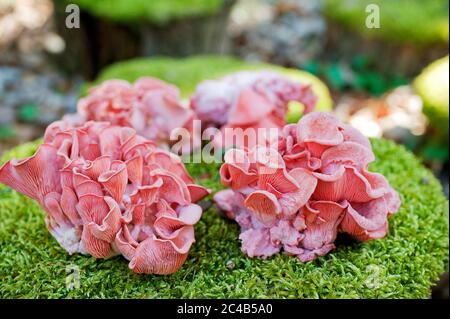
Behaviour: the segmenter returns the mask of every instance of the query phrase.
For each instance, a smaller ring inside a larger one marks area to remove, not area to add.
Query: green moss
[[[449,56],[446,56],[432,63],[424,69],[420,75],[414,80],[414,88],[421,97],[424,104],[424,112],[428,118],[431,126],[440,131],[442,136],[448,140],[449,128]]]
[[[106,80],[116,78],[123,79],[133,82],[138,78],[142,76],[153,76],[174,84],[180,88],[182,96],[186,98],[193,93],[197,84],[206,79],[210,79],[219,78],[229,73],[241,70],[248,70],[269,69],[278,71],[290,78],[305,83],[311,84],[313,90],[318,97],[317,110],[328,111],[332,109],[332,100],[327,86],[320,80],[310,73],[301,70],[289,69],[269,64],[261,63],[251,63],[238,59],[230,57],[203,55],[205,56],[197,56],[181,59],[176,59],[164,57],[140,58],[126,61],[113,64],[102,71],[94,84],[97,84]],[[294,104],[290,104],[290,111],[287,119],[291,122],[297,122],[301,114],[298,105]]]
[[[426,0],[428,1],[417,0],[326,0],[325,5],[325,13],[328,18],[352,30],[356,31],[365,36],[379,38],[400,43],[412,43],[420,45],[439,43],[448,43],[448,30],[449,26],[448,9],[448,0]],[[380,28],[367,28],[365,22],[368,15],[365,10],[368,4],[377,4],[380,9]]]
[[[68,3],[73,3],[78,5],[81,9],[90,13],[95,16],[102,17],[121,22],[134,22],[140,20],[145,20],[157,24],[166,24],[172,20],[194,16],[210,15],[219,11],[224,6],[224,0],[131,0],[103,0],[99,1],[85,0],[62,0]]]
[[[377,159],[370,169],[384,174],[399,192],[403,203],[399,212],[390,219],[390,233],[386,238],[362,244],[352,242],[339,244],[336,250],[326,256],[309,263],[301,263],[295,258],[280,254],[266,260],[246,258],[240,250],[238,225],[219,216],[214,206],[207,210],[196,227],[196,241],[184,266],[173,276],[136,275],[127,268],[127,262],[119,256],[106,261],[80,255],[69,256],[48,233],[44,224],[44,213],[36,203],[5,187],[0,185],[0,297],[43,298],[71,297],[76,298],[155,298],[160,297],[175,298],[179,297],[190,298],[198,297],[255,298],[271,297],[280,298],[429,298],[432,283],[440,274],[448,269],[448,203],[444,196],[440,185],[430,172],[423,167],[414,156],[403,148],[385,140],[372,140]],[[218,164],[204,165],[188,164],[188,170],[203,184],[215,190],[221,189],[217,172]],[[66,266],[77,265],[80,269],[80,289],[66,290]],[[36,144],[26,144],[3,156],[3,162],[13,156],[27,156],[34,152]],[[227,261],[232,261],[236,266],[232,269],[227,268]]]

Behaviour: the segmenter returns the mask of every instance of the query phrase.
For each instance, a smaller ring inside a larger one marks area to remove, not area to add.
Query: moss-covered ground
[[[425,45],[441,43],[447,44],[449,33],[448,0],[426,0],[428,1],[417,0],[325,0],[325,8],[324,13],[330,19],[346,27],[363,35],[386,40],[397,43],[401,43],[421,45]],[[380,28],[366,28],[366,20],[369,15],[374,12],[372,8],[367,6],[375,4],[379,7]]]
[[[422,72],[414,81],[414,88],[421,97],[424,104],[424,112],[427,116],[431,125],[441,132],[441,135],[446,136],[448,141],[449,127],[449,55],[435,61],[425,68]]]
[[[337,249],[326,256],[309,263],[301,263],[295,258],[280,254],[266,260],[248,258],[241,252],[238,238],[239,230],[235,223],[220,217],[214,205],[207,210],[195,228],[197,241],[194,245],[186,262],[178,272],[171,276],[139,275],[133,273],[128,269],[126,260],[121,257],[115,257],[109,260],[97,260],[92,257],[80,255],[69,256],[57,243],[47,231],[44,222],[44,213],[35,202],[4,186],[0,186],[0,298],[41,298],[222,298],[428,298],[433,283],[441,273],[448,270],[449,246],[448,202],[444,196],[440,185],[430,172],[423,167],[414,156],[402,147],[384,140],[372,140],[377,159],[371,166],[371,170],[384,173],[392,185],[401,194],[402,204],[400,211],[390,219],[390,233],[386,238],[361,244],[339,237]],[[221,188],[218,178],[218,164],[203,165],[189,164],[188,169],[198,182],[216,191]],[[67,269],[74,266],[80,267],[80,288],[69,290],[66,286]],[[12,157],[24,157],[34,152],[36,144],[23,145],[4,155],[2,162]]]
[[[175,20],[187,17],[211,15],[219,11],[224,5],[224,0],[129,0],[103,0],[99,1],[85,0],[57,0],[60,2],[77,4],[83,10],[93,15],[121,22],[134,23],[141,21],[147,21],[159,25],[163,25]]]

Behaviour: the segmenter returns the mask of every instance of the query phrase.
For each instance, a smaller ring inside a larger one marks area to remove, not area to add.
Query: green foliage
[[[414,88],[421,97],[424,104],[424,112],[427,116],[432,126],[441,132],[442,135],[447,137],[448,141],[449,127],[449,56],[446,56],[432,63],[424,69],[422,73],[414,80]]]
[[[325,0],[325,15],[330,19],[352,30],[354,30],[365,36],[379,38],[394,42],[403,43],[413,43],[419,45],[424,45],[438,43],[448,43],[448,28],[449,23],[448,12],[448,0],[429,0],[425,1],[421,0]],[[377,4],[380,9],[380,28],[367,28],[365,22],[369,13],[366,13],[366,7],[370,4]]]
[[[17,133],[13,127],[9,125],[5,126],[6,125],[2,125],[1,127],[0,125],[0,140],[4,139],[4,140],[12,138],[16,136],[17,134]]]
[[[133,82],[138,78],[144,76],[153,76],[176,85],[180,88],[182,96],[186,98],[193,93],[198,83],[206,79],[210,79],[219,78],[229,73],[241,70],[249,70],[268,69],[280,72],[292,79],[305,83],[311,84],[313,90],[318,97],[317,110],[328,111],[332,109],[332,100],[328,89],[325,84],[312,74],[304,71],[293,69],[289,69],[269,64],[261,63],[251,63],[238,59],[230,57],[203,55],[205,56],[195,56],[183,59],[176,59],[163,57],[141,58],[116,63],[103,70],[94,84],[98,84],[106,80],[116,78],[123,79]],[[297,122],[300,116],[298,109],[298,105],[292,104],[291,110],[288,114],[288,120],[291,122]]]
[[[423,111],[428,119],[430,128],[429,132],[429,136],[426,141],[422,154],[426,159],[433,160],[439,160],[444,161],[448,160],[449,145],[449,57],[447,56],[432,63],[424,69],[420,75],[414,80],[413,85],[416,91],[421,97],[423,101]]]
[[[25,104],[20,107],[19,115],[19,119],[26,122],[32,122],[38,118],[39,114],[38,106],[34,103],[27,103],[29,104]]]
[[[402,201],[400,212],[390,218],[390,232],[386,238],[363,243],[340,241],[335,251],[312,262],[300,263],[295,257],[279,254],[266,260],[248,258],[240,251],[239,232],[237,224],[219,216],[214,206],[207,210],[195,228],[197,242],[193,246],[186,263],[176,274],[170,276],[136,275],[127,268],[127,261],[120,257],[102,260],[76,254],[69,257],[45,229],[44,213],[36,203],[4,186],[0,186],[0,297],[5,298],[163,298],[263,298],[267,297],[280,298],[428,298],[432,284],[442,272],[448,270],[448,202],[443,195],[440,184],[427,169],[423,168],[416,158],[402,147],[386,140],[372,140],[377,159],[370,169],[385,174],[393,187],[399,191]],[[219,164],[188,164],[187,168],[198,182],[216,191],[221,188],[218,173]],[[80,288],[71,290],[66,289],[66,266],[75,265],[80,268]],[[30,155],[34,152],[37,144],[27,144],[14,149],[3,157],[3,162],[13,156],[22,157]],[[235,266],[228,268],[231,260]]]
[[[135,22],[140,20],[147,21],[160,25],[166,24],[173,20],[180,19],[185,17],[211,15],[219,11],[223,6],[225,0],[132,0],[103,0],[99,1],[85,0],[62,0],[68,3],[72,3],[76,4],[82,9],[96,16],[102,17],[121,22]]]
[[[355,54],[349,63],[341,61],[316,61],[312,60],[305,63],[302,68],[312,73],[317,76],[323,77],[329,84],[331,88],[340,91],[350,90],[363,91],[375,96],[379,96],[396,87],[407,84],[408,80],[400,74],[379,72],[374,64],[374,60],[364,54]]]

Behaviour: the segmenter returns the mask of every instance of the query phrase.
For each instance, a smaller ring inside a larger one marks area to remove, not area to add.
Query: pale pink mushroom
[[[78,126],[88,121],[105,121],[115,125],[131,127],[135,129],[137,133],[160,144],[166,145],[173,144],[178,137],[177,130],[183,129],[192,134],[192,130],[194,115],[193,111],[181,104],[179,90],[175,86],[151,77],[142,77],[133,84],[123,80],[108,80],[90,90],[87,96],[79,100],[77,107],[77,113],[67,115],[62,119],[73,126]],[[198,144],[197,140],[187,139],[184,150],[192,149],[190,143],[194,141]]]
[[[241,71],[229,75],[219,80],[208,80],[199,84],[191,99],[191,106],[205,127],[218,127],[221,131],[221,135],[217,134],[213,139],[214,145],[224,148],[229,148],[235,146],[243,146],[252,147],[259,144],[267,144],[271,139],[269,129],[281,129],[284,125],[289,101],[297,101],[303,103],[305,108],[303,113],[307,113],[314,109],[317,99],[310,86],[292,81],[277,72],[269,71]],[[259,135],[256,129],[265,129]]]
[[[242,250],[250,257],[256,256],[265,258],[283,249],[287,254],[295,255],[302,261],[309,261],[326,254],[335,248],[334,242],[339,231],[347,233],[359,241],[364,241],[384,237],[388,230],[388,217],[399,209],[400,199],[383,175],[368,171],[368,164],[375,160],[369,140],[356,130],[327,113],[311,113],[306,115],[296,124],[286,125],[282,130],[282,135],[276,142],[266,147],[256,146],[250,149],[230,149],[225,155],[225,161],[220,170],[222,183],[230,188],[217,193],[214,198],[219,208],[225,210],[227,216],[237,221],[241,227]]]
[[[194,183],[178,156],[157,148],[156,144],[137,134],[133,128],[114,126],[107,122],[88,122],[74,129],[63,121],[52,123],[46,131],[44,142],[33,156],[22,160],[12,160],[0,167],[0,181],[16,190],[37,201],[47,213],[46,222],[48,229],[58,242],[69,254],[76,253],[88,254],[98,258],[106,258],[120,253],[130,260],[130,267],[133,271],[141,273],[169,274],[178,270],[185,260],[194,239],[194,227],[202,213],[202,208],[194,203],[208,194],[206,189]]]

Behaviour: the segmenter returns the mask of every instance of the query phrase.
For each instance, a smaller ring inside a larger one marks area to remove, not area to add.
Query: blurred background
[[[349,122],[370,137],[384,137],[403,144],[417,155],[440,179],[448,197],[449,91],[448,26],[448,0],[238,0],[71,0],[0,0],[0,153],[16,145],[42,136],[46,126],[66,113],[75,112],[78,97],[92,84],[108,78],[116,77],[132,80],[143,75],[153,75],[180,86],[185,97],[191,93],[196,83],[211,74],[234,70],[247,63],[262,62],[306,71],[320,81],[322,109],[332,109],[343,120]],[[448,298],[448,274],[435,289],[433,296]],[[376,12],[369,8],[372,3],[379,8],[379,27],[370,28],[377,20]]]

